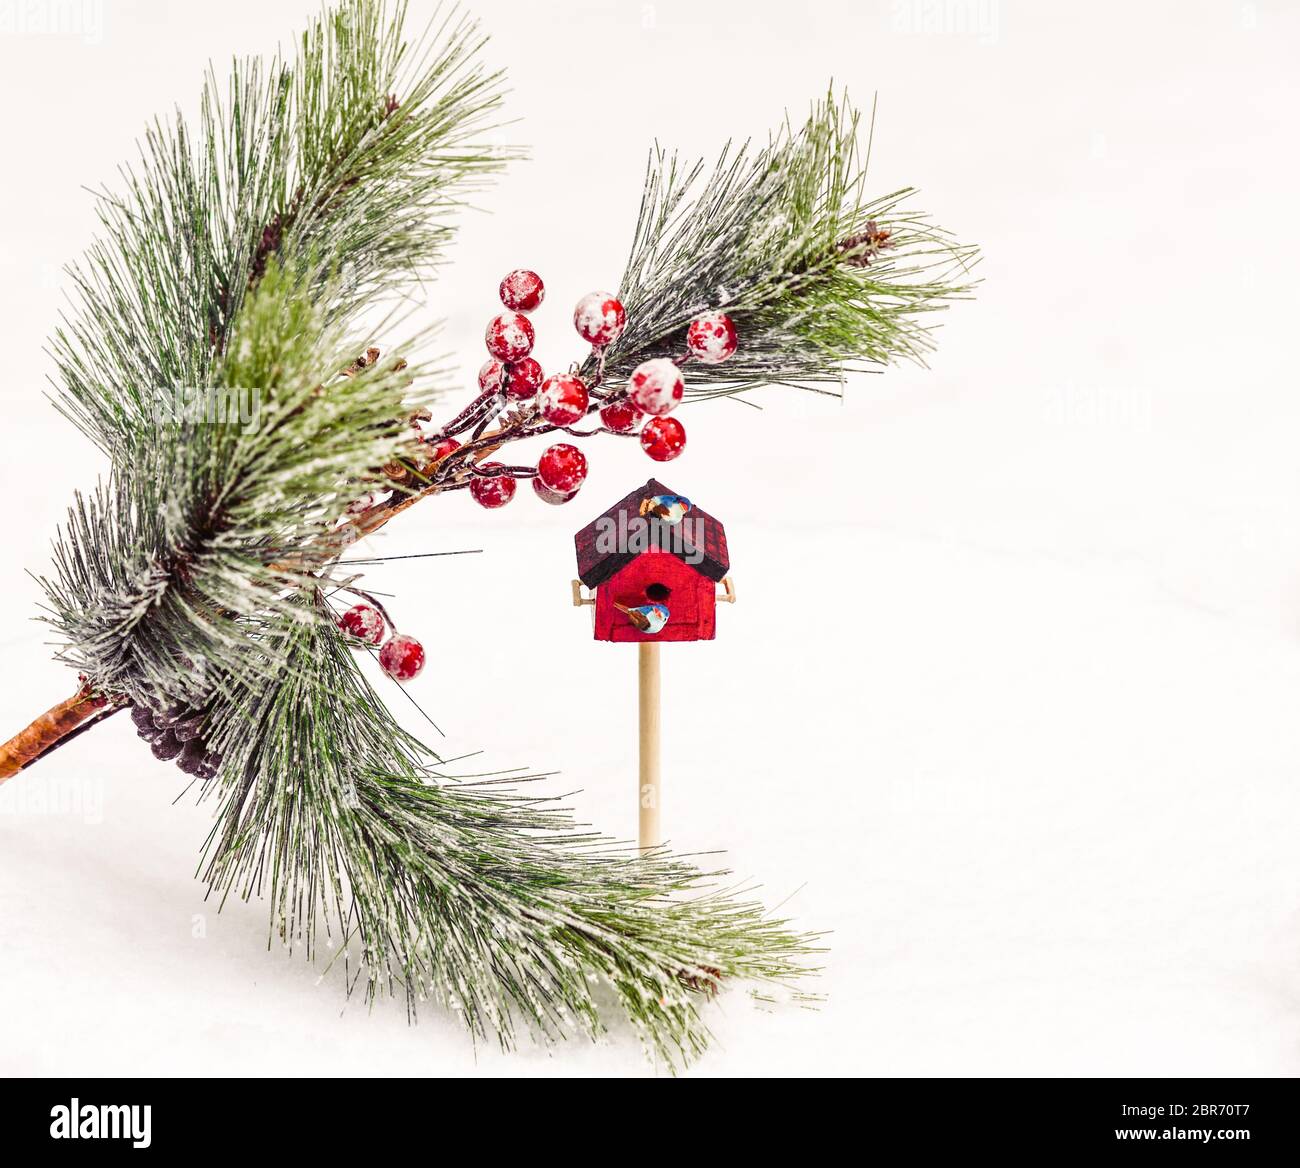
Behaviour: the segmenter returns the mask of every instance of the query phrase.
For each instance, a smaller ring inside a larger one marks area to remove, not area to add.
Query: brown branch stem
[[[89,682],[84,679],[76,694],[52,707],[7,742],[0,746],[0,784],[12,777],[75,731],[86,721],[103,711],[109,704],[109,699],[93,690]]]

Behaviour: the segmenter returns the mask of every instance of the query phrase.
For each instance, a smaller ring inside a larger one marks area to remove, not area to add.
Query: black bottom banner
[[[720,1125],[711,1139],[698,1128],[690,1141],[698,1152],[753,1140],[755,1111],[735,1096],[723,1104],[690,1100],[694,1082],[663,1079],[664,1099],[650,1098],[657,1083],[635,1087],[608,1081],[526,1082],[527,1096],[515,1103],[501,1082],[462,1081],[473,1093],[459,1099],[458,1085],[445,1080],[67,1079],[10,1080],[0,1088],[0,1114],[7,1162],[25,1163],[21,1153],[202,1153],[206,1158],[226,1151],[300,1159],[304,1154],[381,1153],[403,1141],[452,1129],[458,1138],[481,1139],[497,1155],[509,1144],[538,1152],[559,1138],[569,1142],[580,1132],[588,1154],[595,1148],[648,1147],[661,1141],[663,1153],[685,1157],[691,1149],[673,1146],[686,1106],[697,1119],[707,1105]],[[763,1109],[765,1139],[776,1135],[771,1122],[785,1114],[791,1119],[783,1138],[823,1142],[839,1126],[859,1149],[904,1146],[917,1152],[1029,1150],[1041,1153],[1110,1151],[1141,1157],[1155,1147],[1198,1148],[1210,1156],[1237,1156],[1244,1150],[1294,1158],[1299,1113],[1296,1081],[1276,1079],[863,1079],[853,1095],[800,1099],[799,1086],[785,1080]],[[763,1094],[763,1080],[746,1080],[745,1091]],[[512,1105],[522,1110],[517,1124],[504,1115]],[[609,1107],[598,1097],[611,1090]]]

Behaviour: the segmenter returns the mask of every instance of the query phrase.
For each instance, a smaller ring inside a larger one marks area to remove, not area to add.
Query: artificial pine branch
[[[83,676],[76,694],[0,749],[1,780],[100,718],[126,706],[159,757],[176,760],[219,805],[203,871],[218,895],[268,896],[275,933],[315,957],[321,927],[367,998],[392,990],[458,1011],[474,1036],[510,1045],[521,1027],[546,1037],[601,1030],[593,984],[606,983],[653,1053],[675,1066],[706,1046],[700,1007],[724,980],[797,984],[815,951],[813,941],[682,860],[660,852],[636,856],[579,827],[539,796],[450,775],[433,751],[401,728],[360,672],[326,595],[357,586],[343,551],[422,500],[492,478],[537,475],[529,464],[487,461],[506,445],[540,435],[600,431],[548,422],[531,401],[505,408],[510,366],[467,407],[430,430],[441,372],[384,356],[356,331],[359,313],[379,297],[402,297],[450,237],[446,216],[505,155],[475,144],[496,110],[497,78],[477,65],[478,33],[453,11],[423,45],[403,40],[400,7],[349,0],[316,20],[289,61],[237,63],[225,96],[209,77],[198,131],[156,123],[122,197],[103,197],[104,238],[74,273],[82,304],[54,338],[59,407],[110,457],[111,473],[87,499],[78,496],[57,542],[45,603],[63,658]],[[627,332],[581,364],[591,414],[621,399],[628,372],[648,356],[679,355],[692,316],[725,307],[741,328],[743,346],[727,368],[691,365],[693,390],[708,397],[778,381],[815,387],[851,363],[919,357],[929,343],[922,315],[965,293],[972,254],[889,199],[864,202],[850,106],[828,100],[762,150],[726,153],[711,177],[655,156],[621,294],[630,313]],[[257,419],[197,418],[176,406],[175,386],[257,394]]]

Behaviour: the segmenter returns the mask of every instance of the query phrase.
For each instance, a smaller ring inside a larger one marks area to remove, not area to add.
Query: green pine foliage
[[[406,449],[411,433],[401,420],[409,368],[399,373],[378,364],[349,377],[322,378],[322,370],[342,370],[355,355],[309,267],[292,273],[273,258],[256,288],[245,297],[213,379],[214,392],[177,405],[176,397],[158,393],[148,426],[136,416],[123,428],[109,479],[88,500],[79,500],[55,548],[56,576],[45,582],[51,619],[60,635],[61,657],[107,692],[143,705],[202,704],[230,681],[273,685],[283,674],[287,637],[302,614],[296,593],[319,584],[316,574],[338,555],[330,536],[339,517],[381,465]]]
[[[227,87],[208,77],[198,127],[156,122],[120,194],[101,197],[104,235],[73,274],[80,303],[53,340],[59,406],[111,459],[109,476],[71,509],[44,589],[61,656],[118,701],[198,711],[219,771],[201,790],[218,808],[203,867],[217,896],[268,897],[275,934],[316,959],[322,936],[368,998],[391,991],[457,1011],[475,1037],[509,1046],[523,1030],[548,1038],[602,1030],[598,997],[609,990],[653,1054],[675,1067],[707,1045],[701,1008],[720,984],[786,986],[797,1000],[816,944],[713,875],[669,854],[638,856],[583,828],[531,789],[451,775],[434,752],[398,726],[335,628],[330,591],[352,582],[339,558],[339,517],[412,442],[407,415],[442,389],[437,368],[348,367],[373,338],[359,332],[358,314],[378,297],[408,296],[441,258],[453,211],[506,156],[479,143],[498,111],[498,78],[478,64],[480,34],[454,10],[414,42],[402,34],[402,6],[346,0],[317,19],[286,60],[237,62]],[[809,385],[838,378],[843,364],[919,357],[928,344],[927,314],[963,291],[972,254],[899,205],[902,195],[864,201],[849,106],[826,102],[762,150],[727,153],[710,176],[655,155],[622,293],[631,324],[607,357],[615,380],[648,354],[678,351],[686,322],[701,309],[725,307],[741,326],[741,350],[728,366],[690,371],[706,396],[778,381]],[[197,417],[177,406],[177,386],[254,394],[255,420]]]
[[[689,165],[660,149],[651,155],[640,214],[620,293],[628,315],[628,328],[605,353],[605,377],[615,384],[648,357],[682,355],[688,322],[702,312],[723,309],[734,319],[740,340],[736,354],[722,365],[691,364],[686,380],[689,397],[709,397],[777,383],[810,388],[841,381],[845,369],[881,367],[901,359],[920,361],[932,346],[933,313],[970,294],[976,253],[907,205],[910,188],[871,200],[866,193],[867,172],[859,153],[859,115],[847,99],[830,95],[815,104],[801,127],[786,122],[765,148],[727,146],[711,170],[702,161]]]
[[[295,57],[234,61],[227,85],[210,73],[202,93],[200,125],[192,131],[178,115],[147,128],[137,165],[124,168],[125,191],[100,195],[98,208],[104,236],[71,271],[78,306],[52,341],[59,374],[57,404],[110,455],[153,441],[159,388],[213,386],[246,296],[276,256],[313,268],[317,294],[335,324],[345,324],[380,297],[394,297],[439,261],[452,232],[449,216],[509,155],[480,143],[500,105],[500,77],[478,63],[484,37],[455,10],[439,18],[429,36],[412,44],[403,34],[404,3],[392,9],[372,0],[350,0],[328,11],[303,34]]]
[[[475,1037],[509,1047],[521,1028],[547,1038],[601,1033],[600,987],[609,987],[650,1051],[671,1067],[704,1050],[708,1040],[698,1007],[723,982],[794,982],[810,944],[757,903],[714,886],[713,878],[669,854],[642,857],[582,831],[552,804],[486,780],[454,779],[425,746],[403,732],[370,690],[319,599],[304,598],[281,684],[232,693],[216,742],[226,751],[224,803],[209,846],[208,880],[245,897],[266,890],[280,937],[299,941],[316,957],[318,926],[325,921],[341,960],[361,962],[348,983],[363,985],[366,996],[403,991],[413,1006],[428,1001],[458,1013]]]

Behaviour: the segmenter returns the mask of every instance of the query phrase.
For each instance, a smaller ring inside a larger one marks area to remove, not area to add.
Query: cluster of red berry
[[[421,437],[428,458],[417,469],[438,487],[442,473],[452,485],[468,486],[474,500],[488,509],[500,508],[515,498],[518,478],[531,478],[534,493],[547,504],[563,504],[575,497],[588,474],[588,460],[581,450],[569,442],[552,443],[541,455],[536,466],[509,466],[496,461],[442,462],[463,446],[454,435],[473,431],[468,454],[482,455],[510,440],[561,430],[580,438],[600,433],[638,436],[643,451],[656,462],[672,461],[685,450],[686,431],[678,419],[668,416],[684,398],[685,385],[680,366],[692,360],[717,365],[737,351],[737,334],[732,320],[722,312],[707,312],[688,323],[685,353],[678,358],[656,357],[636,366],[621,391],[603,389],[604,350],[623,333],[628,319],[623,305],[612,293],[591,292],[580,299],[573,313],[574,328],[593,349],[596,373],[590,385],[574,369],[547,377],[532,353],[536,333],[528,314],[540,307],[545,297],[544,283],[535,272],[518,268],[500,282],[499,295],[505,309],[489,321],[484,335],[489,357],[478,373],[479,398],[441,429]],[[380,645],[379,660],[385,671],[402,682],[414,678],[422,670],[426,654],[417,639],[395,632],[385,641],[391,622],[377,602],[353,605],[339,621],[340,628],[359,645]],[[495,435],[481,435],[488,422],[511,404],[533,403]],[[571,427],[596,410],[602,424],[584,432]],[[357,514],[377,505],[375,495],[369,495],[348,508]]]
[[[389,623],[379,609],[370,604],[358,603],[347,610],[337,623],[343,632],[361,645],[382,645],[379,652],[379,662],[384,671],[399,681],[407,681],[414,678],[422,671],[426,659],[425,650],[418,640],[393,629],[392,635],[385,640]]]
[[[666,416],[683,400],[685,386],[680,364],[690,358],[713,364],[728,359],[736,350],[736,330],[729,317],[717,311],[692,320],[687,333],[687,354],[679,360],[658,357],[635,368],[623,393],[602,393],[598,381],[590,387],[574,371],[547,376],[531,354],[536,334],[528,314],[540,306],[545,296],[543,281],[535,272],[519,268],[502,279],[498,292],[506,310],[489,320],[484,336],[490,356],[477,374],[482,393],[497,392],[514,401],[536,400],[537,414],[550,425],[581,437],[603,431],[623,435],[638,434],[642,448],[654,461],[667,462],[679,456],[685,448],[686,432],[679,420]],[[535,471],[518,477],[530,477],[537,497],[551,504],[564,504],[576,495],[589,470],[585,454],[571,443],[556,443],[542,453]],[[593,291],[580,299],[572,315],[576,331],[599,355],[623,333],[627,320],[623,304],[611,293]],[[517,476],[498,463],[482,463],[469,489],[477,502],[488,508],[502,507],[515,496]],[[569,429],[597,407],[602,427],[584,434]],[[435,450],[446,453],[457,447],[442,438]]]

